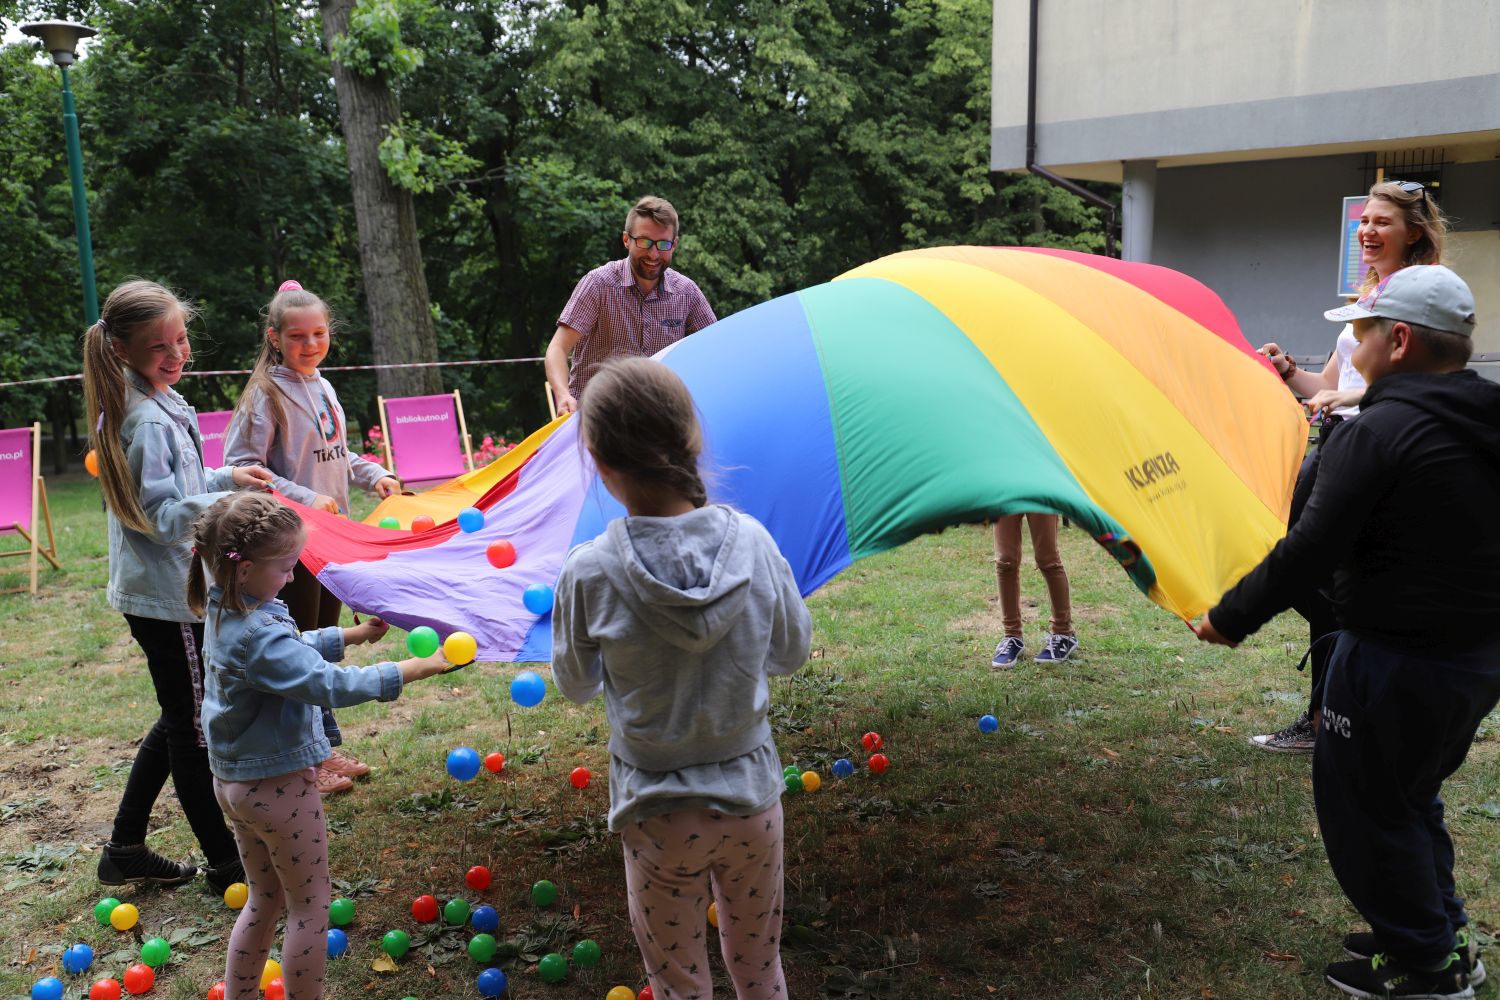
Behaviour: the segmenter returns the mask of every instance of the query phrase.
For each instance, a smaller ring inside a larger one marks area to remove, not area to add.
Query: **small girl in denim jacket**
[[[206,618],[206,684],[202,713],[215,794],[233,829],[249,888],[249,899],[236,921],[229,943],[225,979],[227,1000],[255,1000],[280,916],[287,915],[282,962],[288,997],[311,1000],[321,997],[327,958],[326,931],[330,892],[325,822],[315,769],[330,753],[319,706],[348,706],[372,700],[393,701],[408,682],[443,672],[449,666],[442,654],[364,667],[337,667],[347,644],[378,642],[390,627],[376,617],[351,628],[332,627],[301,633],[277,594],[291,578],[307,536],[297,513],[265,494],[237,494],[215,503],[194,525],[195,560],[188,574],[188,606]]]

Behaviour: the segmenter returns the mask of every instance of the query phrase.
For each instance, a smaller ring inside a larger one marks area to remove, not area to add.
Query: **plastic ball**
[[[655,1000],[653,991],[651,986],[648,985],[643,987],[641,991],[637,996],[636,1000]]]
[[[159,968],[169,960],[171,955],[171,949],[169,944],[164,938],[154,937],[143,943],[140,953],[142,962],[153,968]]]
[[[801,769],[795,764],[790,764],[783,768],[783,777],[790,777],[798,775],[801,773]]]
[[[406,645],[409,652],[416,657],[427,657],[436,652],[440,644],[439,637],[435,629],[429,626],[421,625],[411,630],[406,637]]]
[[[91,449],[87,453],[84,458],[84,467],[90,476],[97,478],[99,474],[98,458],[95,450]]]
[[[505,765],[505,754],[498,752],[493,752],[485,756],[483,763],[485,768],[492,773],[497,774],[501,773]]]
[[[511,695],[513,700],[522,707],[533,707],[538,704],[544,699],[546,692],[546,684],[539,674],[534,671],[527,670],[517,674],[511,683]]]
[[[851,761],[846,758],[840,758],[833,763],[832,768],[832,772],[836,777],[845,778],[850,776],[854,773],[855,768]]]
[[[408,933],[399,929],[392,929],[383,936],[381,943],[382,950],[394,960],[400,960],[410,949],[411,941]]]
[[[477,891],[482,891],[489,887],[492,882],[492,874],[486,866],[477,865],[470,868],[465,875],[466,884]]]
[[[531,893],[532,902],[535,906],[544,908],[552,905],[558,897],[558,891],[554,883],[548,880],[540,880],[533,885]]]
[[[707,912],[707,919],[709,924],[716,928],[719,926],[716,902],[710,901]]]
[[[478,773],[480,766],[480,759],[477,751],[471,748],[461,746],[450,751],[446,760],[446,768],[449,775],[460,781],[468,781],[473,779]]]
[[[556,983],[562,981],[567,976],[567,962],[561,954],[555,953],[550,953],[543,956],[538,963],[538,976],[546,983]]]
[[[463,532],[470,533],[476,532],[482,529],[484,525],[484,514],[476,508],[470,507],[460,511],[457,520],[460,528]]]
[[[507,568],[515,563],[517,555],[514,545],[508,540],[501,539],[490,543],[486,549],[486,556],[491,565],[499,569]]]
[[[346,933],[338,928],[330,928],[327,932],[327,953],[329,958],[338,958],[347,952],[350,944]]]
[[[126,903],[120,903],[110,912],[109,920],[112,927],[119,931],[127,931],[137,924],[139,917],[139,910],[134,904]]]
[[[822,780],[820,775],[815,771],[810,770],[802,773],[800,779],[803,790],[810,793],[820,790]]]
[[[627,986],[621,985],[617,985],[609,990],[606,996],[605,1000],[638,1000],[637,994]]]
[[[286,994],[284,981],[280,978],[272,980],[267,986],[265,990],[265,1000],[285,1000]]]
[[[477,642],[469,633],[462,631],[455,631],[449,635],[443,644],[444,656],[455,666],[465,666],[473,662],[477,654]]]
[[[470,916],[470,924],[476,932],[493,934],[499,929],[499,920],[498,913],[495,907],[488,905],[480,905],[474,909]]]
[[[596,942],[590,939],[585,939],[578,942],[573,949],[572,956],[574,964],[580,968],[589,968],[598,964],[602,957],[602,950]]]
[[[876,753],[869,758],[868,765],[871,772],[877,774],[882,774],[886,772],[890,765],[889,757],[882,753]]]
[[[38,980],[33,985],[30,992],[31,1000],[61,1000],[66,989],[60,978],[48,976]]]
[[[861,737],[861,742],[864,749],[870,752],[878,751],[883,747],[884,743],[883,737],[877,732],[867,732]]]
[[[89,1000],[120,1000],[122,988],[120,982],[112,978],[105,978],[95,982],[89,989]],[[213,1000],[211,993],[209,1000]],[[223,1000],[222,993],[219,1000]]]
[[[430,923],[436,921],[439,915],[439,904],[434,896],[427,894],[416,898],[411,905],[411,912],[414,919],[420,923]]]
[[[272,959],[267,959],[260,978],[260,988],[264,991],[273,979],[283,978],[283,971],[280,963],[276,960]]]
[[[582,790],[587,787],[591,780],[592,776],[588,768],[580,766],[575,768],[571,771],[569,780],[572,786],[576,789]]]
[[[431,516],[423,514],[413,518],[411,524],[411,530],[418,533],[428,531],[435,527],[435,521]]]
[[[94,962],[94,953],[92,948],[84,943],[77,943],[66,949],[61,957],[64,970],[71,974],[79,974],[88,970]]]
[[[480,973],[477,983],[479,991],[482,996],[492,998],[504,995],[508,987],[507,977],[501,969],[489,968]]]
[[[98,923],[104,926],[109,926],[111,922],[110,918],[114,909],[121,905],[121,901],[113,897],[107,897],[99,901],[94,908],[94,914]]]
[[[329,920],[335,927],[343,927],[349,925],[355,919],[355,905],[352,900],[342,897],[334,899],[330,904],[329,911]]]
[[[226,982],[221,980],[211,987],[207,995],[207,1000],[225,1000],[227,989]]]
[[[480,933],[473,936],[470,940],[467,947],[468,953],[473,961],[480,964],[486,964],[492,959],[498,947],[496,939],[490,933]]]
[[[978,721],[978,730],[984,733],[993,733],[997,731],[999,727],[998,719],[994,715],[986,714],[980,717]]]
[[[223,897],[225,905],[232,909],[242,909],[248,901],[248,885],[243,882],[235,882],[226,888]]]
[[[523,593],[523,603],[527,610],[538,615],[542,615],[551,611],[554,603],[554,592],[552,586],[541,583],[536,583],[527,587]]]
[[[458,926],[467,922],[470,915],[470,904],[462,898],[454,898],[447,901],[443,908],[444,919],[447,924]]]
[[[792,774],[784,776],[784,783],[786,792],[792,794],[803,792],[803,786],[800,774]]]
[[[400,530],[400,521],[395,516],[384,516],[378,523],[379,527],[385,529],[391,529]]]
[[[148,992],[155,983],[155,971],[150,967],[141,963],[136,963],[126,969],[123,978],[123,985],[128,992],[133,995],[139,995]]]

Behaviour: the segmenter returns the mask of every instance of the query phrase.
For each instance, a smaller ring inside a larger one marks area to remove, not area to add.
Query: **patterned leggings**
[[[707,943],[707,908],[711,893],[717,909],[721,953],[740,1000],[786,1000],[786,985],[779,952],[783,897],[783,811],[779,801],[768,810],[746,818],[708,809],[682,810],[630,824],[622,831],[630,920],[655,997],[659,1000],[709,1000],[713,994]]]
[[[233,829],[249,888],[249,899],[236,921],[230,938],[225,977],[227,1000],[258,1000],[260,976],[272,946],[279,917],[287,913],[287,925],[281,960],[287,1000],[317,1000],[322,996],[327,958],[326,934],[330,891],[325,822],[314,767],[295,772],[247,782],[214,781],[215,794]]]

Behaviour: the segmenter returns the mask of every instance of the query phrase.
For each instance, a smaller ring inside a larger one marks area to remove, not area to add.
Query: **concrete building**
[[[1022,170],[1034,163],[1066,179],[1123,182],[1123,257],[1172,267],[1202,280],[1226,301],[1252,344],[1275,339],[1297,356],[1327,355],[1336,332],[1317,313],[1336,304],[1345,273],[1358,267],[1341,256],[1345,198],[1361,196],[1377,178],[1420,181],[1432,190],[1452,225],[1446,257],[1475,290],[1479,321],[1476,350],[1500,353],[1500,0],[1258,0],[1254,4],[1214,0],[994,0],[991,169]]]

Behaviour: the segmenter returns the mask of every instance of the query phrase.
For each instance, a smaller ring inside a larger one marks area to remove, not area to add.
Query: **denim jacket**
[[[269,600],[241,614],[221,608],[222,589],[214,585],[209,592],[204,646],[206,664],[202,719],[212,773],[222,781],[246,781],[290,773],[318,764],[329,757],[332,750],[323,729],[320,706],[343,707],[373,700],[394,701],[404,688],[398,664],[386,661],[369,667],[341,667],[331,662],[344,656],[343,629],[334,626],[300,634],[284,602]]]
[[[233,488],[232,469],[204,470],[201,443],[195,410],[171,387],[159,389],[128,368],[127,409],[119,435],[144,514],[155,529],[148,535],[123,527],[111,513],[108,517],[109,553],[108,601],[112,607],[126,614],[166,621],[193,622],[200,620],[188,609],[185,593],[191,551],[188,540],[192,524],[198,515]]]

